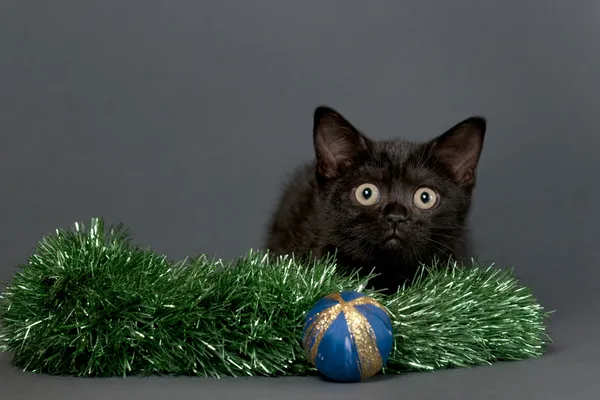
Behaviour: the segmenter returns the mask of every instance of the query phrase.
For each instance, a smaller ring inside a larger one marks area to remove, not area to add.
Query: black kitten
[[[335,253],[340,267],[367,273],[374,271],[381,276],[370,282],[375,288],[396,291],[399,285],[410,282],[421,262],[427,263],[436,258],[443,261],[451,258],[460,261],[469,256],[467,221],[475,179],[475,174],[485,136],[486,120],[480,117],[472,117],[461,122],[433,140],[417,143],[399,139],[382,141],[371,140],[358,130],[339,113],[329,107],[318,107],[314,114],[314,144],[317,161],[302,166],[285,186],[279,205],[270,223],[266,244],[271,254],[293,253],[299,256],[311,255],[318,258]]]

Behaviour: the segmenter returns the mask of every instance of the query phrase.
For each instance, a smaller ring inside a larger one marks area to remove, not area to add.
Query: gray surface
[[[357,1],[130,1],[104,0],[100,2],[2,0],[0,12],[0,280],[8,280],[42,235],[97,214],[130,227],[137,242],[177,258],[202,252],[231,258],[261,244],[263,226],[284,175],[297,163],[312,155],[310,127],[313,107],[322,103],[335,107],[374,137],[404,136],[424,140],[471,114],[486,114],[489,123],[472,220],[480,255],[504,265],[511,264],[547,308],[558,310],[550,325],[556,348],[542,359],[473,369],[416,374],[351,386],[326,384],[316,379],[257,379],[228,381],[184,379],[71,380],[32,375],[10,368],[7,356],[0,357],[0,397],[13,399],[136,398],[290,398],[364,399],[374,394],[382,398],[449,398],[595,399],[600,394],[598,261],[599,189],[597,184],[600,113],[600,4],[596,1],[378,1],[368,4]]]

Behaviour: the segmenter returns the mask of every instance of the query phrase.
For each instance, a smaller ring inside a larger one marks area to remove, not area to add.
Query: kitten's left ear
[[[450,171],[456,182],[465,187],[472,187],[475,182],[475,173],[482,149],[486,130],[486,120],[482,117],[471,117],[455,125],[430,143],[430,148],[435,158],[440,162]]]

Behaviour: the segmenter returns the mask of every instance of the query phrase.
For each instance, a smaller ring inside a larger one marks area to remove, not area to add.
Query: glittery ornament
[[[386,309],[378,302],[372,298],[355,291],[345,291],[331,294],[318,301],[306,315],[303,336],[303,345],[307,356],[310,361],[326,379],[341,382],[357,382],[365,380],[377,374],[385,364],[391,352],[394,343],[392,323]]]

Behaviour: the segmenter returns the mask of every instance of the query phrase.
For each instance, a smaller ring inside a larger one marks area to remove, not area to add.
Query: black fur
[[[339,113],[328,107],[319,107],[315,110],[313,132],[316,160],[300,167],[285,186],[278,207],[269,224],[266,246],[273,255],[293,253],[299,256],[312,255],[318,257],[335,253],[339,266],[368,273],[373,270],[382,276],[372,281],[375,288],[394,292],[402,284],[411,280],[420,262],[428,262],[434,258],[462,260],[470,256],[467,222],[475,180],[475,174],[485,136],[486,120],[480,117],[472,117],[459,123],[443,134],[429,141],[418,143],[398,139],[381,141],[370,140]],[[363,184],[371,184],[367,189],[379,189],[379,201],[365,206],[366,198],[374,200],[374,191],[356,194],[356,189]],[[414,201],[415,191],[422,187],[426,194]],[[436,193],[438,199],[433,207],[424,210],[424,204],[433,204],[433,197]],[[397,237],[388,240],[394,232]]]

